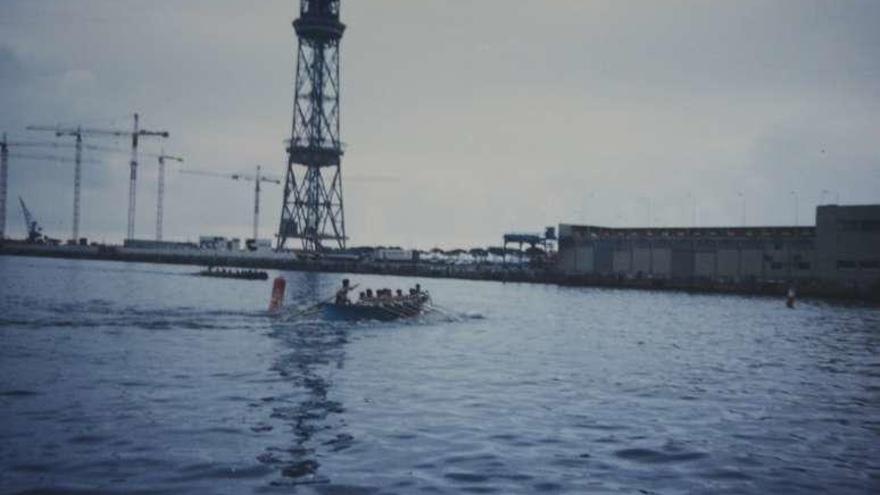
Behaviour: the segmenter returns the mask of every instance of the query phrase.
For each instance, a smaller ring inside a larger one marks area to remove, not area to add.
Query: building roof
[[[788,226],[742,227],[657,227],[615,228],[587,225],[560,224],[560,237],[570,235],[569,233],[575,231],[582,235],[598,238],[736,238],[778,238],[782,237],[797,238],[810,238],[815,237],[816,227]]]

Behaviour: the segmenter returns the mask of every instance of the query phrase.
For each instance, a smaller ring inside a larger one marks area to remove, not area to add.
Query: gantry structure
[[[287,247],[288,241],[299,240],[304,251],[321,251],[329,247],[344,248],[346,243],[341,166],[343,147],[340,137],[340,43],[345,27],[340,21],[340,0],[301,0],[299,18],[292,23],[298,38],[298,46],[292,130],[287,150],[287,165],[284,186],[284,195],[276,248],[280,250]]]

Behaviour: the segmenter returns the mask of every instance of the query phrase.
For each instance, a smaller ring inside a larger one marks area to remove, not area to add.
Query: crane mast
[[[175,156],[166,155],[163,150],[158,157],[159,170],[158,171],[158,187],[157,208],[156,231],[156,241],[163,241],[164,190],[165,186],[165,160],[171,160],[179,163],[183,163],[183,158]]]
[[[139,116],[136,112],[134,115],[134,129],[131,135],[132,145],[131,149],[130,170],[127,223],[126,239],[133,239],[134,235],[136,196],[136,190],[137,168],[138,164],[137,159],[138,137],[139,129]]]
[[[0,142],[0,240],[5,238],[7,192],[8,170],[8,151],[6,134],[4,132],[2,139]]]
[[[257,164],[256,173],[256,177],[254,181],[255,185],[254,217],[253,220],[253,239],[256,244],[258,237],[258,231],[260,207],[260,185],[263,180],[261,176],[261,167]],[[280,184],[280,180],[276,183]]]

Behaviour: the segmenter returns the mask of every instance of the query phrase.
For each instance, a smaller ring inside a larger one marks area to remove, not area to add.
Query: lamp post
[[[695,194],[691,193],[688,193],[688,196],[691,200],[692,212],[691,225],[694,229],[697,225],[697,202]]]
[[[793,197],[794,201],[794,209],[795,227],[799,226],[799,202],[798,195],[797,191],[790,191],[790,193]]]
[[[647,223],[646,227],[653,227],[652,214],[652,203],[651,199],[643,196],[638,199],[644,202],[646,207],[647,219]]]

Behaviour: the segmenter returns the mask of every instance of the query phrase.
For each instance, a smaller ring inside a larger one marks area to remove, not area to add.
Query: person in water
[[[342,287],[337,291],[335,299],[335,304],[350,304],[350,301],[348,297],[348,292],[354,290],[350,285],[349,279],[343,279],[342,283]]]

